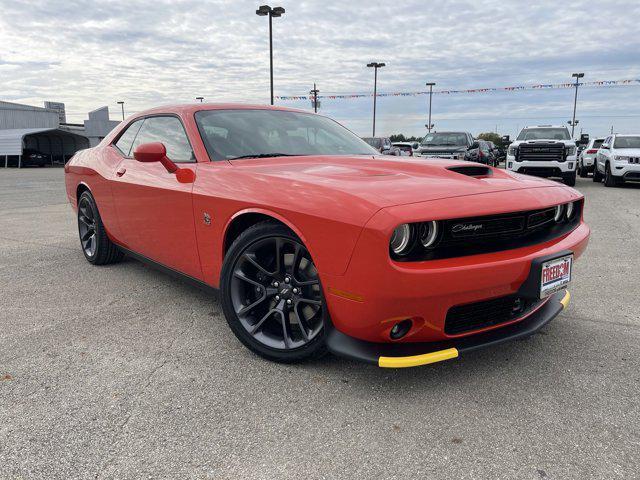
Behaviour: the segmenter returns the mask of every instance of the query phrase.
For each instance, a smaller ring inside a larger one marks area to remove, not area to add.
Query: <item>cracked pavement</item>
[[[638,300],[640,235],[640,186],[609,189],[580,178],[576,187],[587,195],[586,218],[594,232],[588,251],[575,265],[571,307],[536,336],[432,366],[395,371],[379,369],[330,356],[306,365],[280,365],[266,362],[247,351],[230,332],[214,297],[131,259],[109,267],[90,267],[81,254],[73,214],[65,199],[62,168],[0,170],[0,478],[98,478],[102,479],[157,478],[230,479],[315,478],[510,478],[633,478],[640,472],[640,304]]]

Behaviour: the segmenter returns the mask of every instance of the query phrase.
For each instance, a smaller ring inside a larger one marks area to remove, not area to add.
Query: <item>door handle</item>
[[[125,167],[121,167],[116,171],[116,175],[119,177],[123,176],[126,172],[126,168]]]

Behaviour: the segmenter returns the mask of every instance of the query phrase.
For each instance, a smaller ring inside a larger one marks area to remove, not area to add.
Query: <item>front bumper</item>
[[[616,177],[622,177],[626,180],[635,181],[640,181],[640,164],[631,164],[624,162],[617,161],[613,163],[613,167],[611,170],[612,175]]]
[[[344,334],[332,327],[327,331],[327,348],[334,354],[376,365],[383,368],[402,368],[420,366],[456,358],[461,355],[472,351],[531,336],[541,329],[567,307],[570,299],[569,291],[563,290],[553,295],[538,309],[522,321],[494,330],[472,336],[433,343],[376,343],[359,340]]]
[[[514,172],[534,175],[538,174],[547,177],[560,176],[574,172],[576,169],[576,160],[575,156],[567,157],[566,161],[561,162],[553,161],[549,162],[545,161],[515,161],[515,157],[509,156],[507,159],[507,169]]]

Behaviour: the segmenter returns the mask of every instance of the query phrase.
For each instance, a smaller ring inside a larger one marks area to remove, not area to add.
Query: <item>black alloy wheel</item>
[[[96,223],[95,214],[88,196],[82,196],[78,204],[78,224],[80,239],[85,256],[94,258],[97,247],[96,238]]]
[[[116,262],[122,259],[124,255],[122,251],[114,244],[110,240],[104,228],[95,200],[89,191],[85,191],[79,196],[78,203],[77,218],[80,241],[84,256],[91,263],[95,265],[103,265]]]
[[[325,307],[318,272],[308,251],[299,239],[285,226],[268,222],[263,222],[247,229],[233,244],[226,256],[222,274],[222,300],[224,313],[231,328],[238,338],[251,350],[269,359],[284,362],[300,361],[324,352],[324,339]]]

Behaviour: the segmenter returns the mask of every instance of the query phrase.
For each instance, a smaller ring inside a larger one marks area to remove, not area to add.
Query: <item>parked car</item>
[[[386,137],[364,137],[363,140],[378,151],[380,153],[386,155],[401,156],[401,150],[397,147],[393,146],[390,139]]]
[[[413,156],[414,147],[414,143],[410,142],[395,142],[391,145],[400,149],[402,157],[403,156]]]
[[[417,154],[424,157],[430,157],[445,158],[463,160],[470,160],[472,155],[470,151],[478,149],[478,144],[469,132],[437,132],[429,133],[422,139]]]
[[[589,173],[593,173],[595,164],[595,159],[598,151],[604,140],[604,138],[598,138],[594,139],[591,139],[579,155],[577,173],[580,177],[585,178],[587,177]]]
[[[608,187],[613,187],[624,183],[627,181],[640,181],[640,135],[627,135],[615,134],[605,138],[596,155],[596,165],[593,178],[594,182],[600,182],[604,177],[604,184]]]
[[[478,140],[478,148],[469,151],[469,155],[467,159],[473,161],[485,164],[491,166],[497,166],[497,159],[494,152],[491,147],[492,143],[484,140]]]
[[[507,151],[506,168],[511,171],[537,176],[551,178],[561,178],[566,185],[574,186],[576,181],[577,149],[575,142],[571,138],[568,129],[564,126],[539,125],[524,127],[514,142],[510,144]]]
[[[333,120],[301,110],[265,106],[190,104],[162,107],[136,113],[116,127],[98,146],[77,152],[65,166],[66,194],[77,215],[80,248],[89,264],[100,265],[117,262],[126,253],[208,289],[219,289],[219,300],[231,330],[243,344],[256,353],[274,361],[295,362],[330,352],[389,368],[417,366],[454,358],[470,351],[534,334],[563,310],[570,298],[566,288],[572,277],[572,264],[588,246],[589,230],[582,217],[583,194],[547,180],[516,176],[506,171],[449,160],[410,162],[377,155],[377,151]]]
[[[47,164],[51,162],[50,155],[40,152],[34,149],[28,148],[24,148],[21,159],[21,166],[36,166],[43,167]]]

